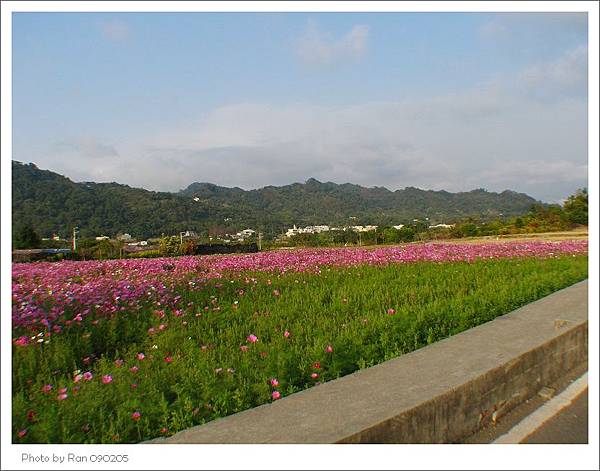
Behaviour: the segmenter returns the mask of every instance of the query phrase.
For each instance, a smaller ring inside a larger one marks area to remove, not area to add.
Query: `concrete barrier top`
[[[375,426],[398,415],[398,411],[410,410],[449,392],[503,365],[509,365],[515,359],[583,324],[587,325],[588,300],[587,291],[589,283],[585,280],[481,325],[400,357],[288,396],[280,400],[182,431],[170,437],[154,439],[147,443],[336,443]]]

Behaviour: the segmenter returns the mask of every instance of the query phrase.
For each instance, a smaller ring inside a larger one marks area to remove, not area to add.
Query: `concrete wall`
[[[289,396],[278,401],[183,431],[170,437],[153,440],[146,443],[448,443],[457,441],[498,418],[517,404],[534,395],[545,385],[554,381],[575,366],[587,360],[587,281],[583,281],[490,322],[401,357]]]

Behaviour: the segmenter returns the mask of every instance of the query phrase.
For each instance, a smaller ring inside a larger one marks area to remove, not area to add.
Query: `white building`
[[[246,229],[236,233],[235,235],[231,235],[231,237],[235,239],[242,240],[246,239],[252,236],[257,232],[253,230],[248,228],[249,229]],[[226,234],[227,237],[230,234]]]
[[[295,224],[292,228],[288,229],[285,234],[288,238],[298,234],[312,234],[330,231],[331,230],[329,226],[325,225],[307,226],[303,228],[297,228]]]
[[[431,225],[429,227],[430,229],[447,228],[451,228],[455,226],[454,224],[448,225],[450,224],[446,224],[440,223],[441,224]]]
[[[356,232],[367,232],[376,230],[379,227],[375,225],[365,225],[367,226],[358,225],[356,226],[351,226],[351,229],[355,231]]]

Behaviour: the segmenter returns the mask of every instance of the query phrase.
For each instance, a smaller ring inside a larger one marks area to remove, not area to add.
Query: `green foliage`
[[[120,242],[109,240],[98,240],[90,238],[80,239],[77,242],[77,253],[78,257],[84,260],[93,260],[91,259],[101,260],[119,258],[122,256],[122,250],[123,244]]]
[[[40,236],[30,224],[21,224],[17,230],[13,237],[13,249],[21,249],[40,248],[42,243]]]
[[[248,227],[262,231],[265,239],[273,238],[294,224],[302,226],[325,223],[334,226],[373,224],[387,226],[410,222],[414,218],[428,217],[439,222],[461,219],[469,215],[478,215],[486,219],[492,219],[501,213],[508,217],[525,213],[535,200],[527,195],[513,192],[492,193],[482,190],[460,193],[420,190],[415,188],[393,191],[380,187],[370,188],[349,184],[322,183],[312,179],[303,184],[298,183],[279,187],[266,187],[259,190],[245,191],[239,188],[226,188],[208,184],[195,183],[179,193],[154,192],[113,183],[76,183],[56,173],[39,169],[33,164],[26,165],[13,161],[12,166],[13,187],[13,218],[16,223],[31,221],[43,236],[56,232],[66,238],[73,227],[79,226],[83,237],[92,237],[102,234],[113,236],[126,232],[139,239],[189,230],[212,235],[237,232]]]
[[[168,236],[160,239],[160,247],[159,249],[162,255],[167,256],[179,255],[181,252],[181,241],[179,237],[175,236]]]
[[[588,194],[587,189],[579,189],[575,194],[570,196],[564,204],[564,210],[570,222],[574,224],[584,225],[588,225]]]
[[[271,401],[270,378],[277,378],[283,396],[315,385],[310,376],[315,371],[324,382],[403,354],[485,322],[587,277],[587,256],[566,256],[546,259],[527,258],[451,263],[423,263],[383,266],[361,266],[345,269],[325,268],[319,274],[289,273],[282,275],[263,273],[225,274],[225,279],[211,280],[200,289],[192,290],[186,282],[176,289],[181,296],[178,310],[152,304],[136,312],[126,308],[113,317],[85,318],[83,322],[66,326],[63,333],[50,336],[50,342],[36,343],[27,347],[13,346],[13,442],[20,443],[132,443],[171,433]],[[94,380],[73,383],[74,370],[92,371]],[[68,399],[57,401],[58,388],[68,387]],[[102,384],[102,375],[112,375],[111,384]],[[54,386],[50,394],[40,392],[45,384]],[[253,344],[245,340],[250,333],[259,339]],[[138,422],[132,419],[133,411],[142,413]],[[147,354],[143,361],[136,359],[138,351]],[[27,433],[20,439],[16,432],[27,429]],[[332,354],[324,351],[328,344],[334,348]],[[158,308],[166,312],[163,318],[157,315]],[[120,367],[114,363],[118,358],[125,361]],[[86,357],[93,359],[90,365],[83,363]],[[396,310],[394,315],[386,314],[389,308]],[[248,352],[239,348],[248,344]]]

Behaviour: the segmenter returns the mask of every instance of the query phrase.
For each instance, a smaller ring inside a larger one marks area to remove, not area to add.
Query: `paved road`
[[[588,391],[587,389],[577,397],[570,406],[563,409],[555,416],[546,422],[534,432],[527,437],[520,443],[531,444],[588,444]]]

